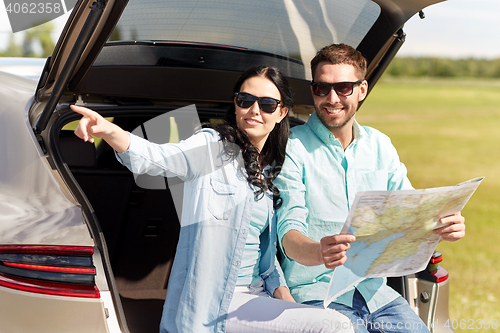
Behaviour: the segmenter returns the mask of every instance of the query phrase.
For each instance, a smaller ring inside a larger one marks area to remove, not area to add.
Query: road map
[[[356,236],[356,241],[351,244],[351,248],[346,252],[347,258],[345,263],[335,269],[324,304],[326,307],[339,296],[366,278],[400,276],[416,273],[425,269],[434,251],[440,240],[440,236],[434,234],[432,230],[444,226],[438,222],[441,217],[447,216],[461,211],[483,179],[481,177],[453,186],[413,190],[391,191],[369,191],[357,193],[341,234],[352,234]]]

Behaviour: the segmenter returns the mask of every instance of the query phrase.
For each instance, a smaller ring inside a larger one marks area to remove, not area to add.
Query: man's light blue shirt
[[[316,241],[325,236],[338,234],[341,230],[357,192],[372,190],[391,190],[412,189],[411,184],[407,177],[407,169],[400,161],[396,150],[387,136],[372,128],[360,126],[355,120],[353,126],[354,141],[344,150],[340,142],[322,123],[314,112],[306,124],[293,128],[287,147],[287,153],[283,168],[275,182],[284,203],[278,211],[278,236],[280,243],[284,235],[291,230],[296,230]],[[309,267],[299,264],[285,255],[282,264],[286,280],[293,296],[297,302],[316,301],[325,299],[333,270],[328,269],[323,265]],[[395,299],[399,294],[387,285],[385,278],[375,278],[362,281],[356,287],[366,301],[368,309],[372,312]],[[334,301],[352,307],[353,288]]]

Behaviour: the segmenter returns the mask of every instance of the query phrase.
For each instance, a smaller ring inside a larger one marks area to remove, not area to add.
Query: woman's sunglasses
[[[237,92],[233,95],[236,97],[236,105],[242,108],[250,108],[257,100],[260,109],[264,112],[269,113],[273,113],[277,108],[281,102],[280,100],[269,97],[257,97],[251,94],[243,92]]]
[[[311,84],[313,93],[317,96],[323,97],[328,95],[333,88],[337,95],[345,97],[349,96],[353,93],[353,89],[355,85],[361,84],[364,80],[359,80],[354,82],[339,82],[335,83],[313,82]]]

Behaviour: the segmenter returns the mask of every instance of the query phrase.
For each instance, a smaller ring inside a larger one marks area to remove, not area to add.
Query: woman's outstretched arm
[[[74,130],[77,136],[85,141],[94,142],[93,136],[101,138],[107,142],[116,152],[121,153],[127,150],[130,144],[130,134],[119,127],[103,118],[100,114],[90,109],[74,105],[71,105],[71,109],[83,116],[79,122],[78,127]]]

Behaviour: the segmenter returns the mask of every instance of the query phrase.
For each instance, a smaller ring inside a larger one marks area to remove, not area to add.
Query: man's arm
[[[343,264],[346,260],[346,250],[350,248],[350,242],[356,241],[354,235],[341,235],[325,236],[318,243],[296,230],[290,230],[283,236],[282,245],[286,255],[290,258],[303,265],[308,266],[325,265],[326,268],[333,269]]]

